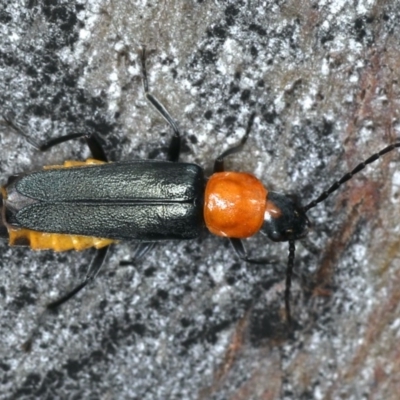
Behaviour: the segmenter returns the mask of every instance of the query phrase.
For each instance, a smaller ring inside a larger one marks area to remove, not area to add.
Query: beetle
[[[97,251],[89,267],[85,279],[68,293],[47,305],[46,310],[55,309],[70,299],[96,277],[103,263],[110,245],[122,240],[130,240],[138,243],[134,259],[139,259],[152,249],[156,242],[164,240],[185,240],[197,238],[205,225],[214,235],[228,238],[239,258],[247,263],[266,264],[275,262],[267,259],[254,259],[248,256],[242,240],[261,232],[274,242],[288,241],[289,247],[286,275],[285,306],[287,319],[290,323],[290,291],[295,255],[295,241],[306,236],[311,225],[306,213],[323,201],[357,173],[380,157],[400,146],[400,142],[396,142],[367,158],[308,204],[303,206],[294,198],[286,194],[270,191],[252,174],[243,172],[225,171],[224,162],[225,158],[242,150],[249,136],[256,113],[251,114],[245,133],[239,144],[226,150],[215,159],[212,176],[206,179],[202,168],[195,164],[179,162],[181,134],[175,122],[167,110],[149,91],[145,60],[145,48],[141,57],[143,86],[146,98],[171,127],[173,133],[167,156],[167,161],[139,160],[120,162],[109,162],[97,134],[74,133],[38,144],[21,131],[8,116],[3,117],[18,133],[22,135],[38,150],[45,151],[57,144],[84,137],[94,158],[83,161],[67,161],[62,165],[52,165],[30,173],[11,176],[1,190],[1,203],[0,237],[8,240],[11,246],[24,245],[36,250],[47,249],[56,251],[79,250],[95,247]],[[30,348],[31,338],[25,347]]]

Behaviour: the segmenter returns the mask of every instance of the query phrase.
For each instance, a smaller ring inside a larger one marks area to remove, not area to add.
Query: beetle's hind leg
[[[146,67],[146,51],[144,47],[141,54],[142,72],[142,76],[144,93],[146,98],[149,102],[166,121],[172,129],[173,133],[169,147],[167,156],[167,160],[175,162],[179,161],[181,142],[181,135],[179,129],[176,124],[174,120],[163,104],[150,93],[149,90]]]
[[[91,282],[95,279],[99,271],[103,264],[106,257],[108,251],[108,247],[104,247],[95,251],[96,253],[91,262],[87,273],[85,279],[81,283],[64,295],[58,299],[46,305],[45,310],[41,315],[35,329],[30,336],[22,346],[24,351],[30,351],[32,344],[33,340],[37,333],[42,320],[48,312],[55,311],[62,305],[68,301],[72,298]]]
[[[3,115],[3,118],[6,122],[9,125],[20,135],[24,137],[27,141],[29,143],[37,150],[44,152],[57,145],[62,143],[81,138],[84,138],[91,152],[93,157],[97,160],[107,162],[108,160],[104,150],[100,142],[98,135],[93,132],[91,133],[73,133],[56,138],[51,139],[43,143],[39,143],[35,141],[28,135],[18,126],[10,115]]]

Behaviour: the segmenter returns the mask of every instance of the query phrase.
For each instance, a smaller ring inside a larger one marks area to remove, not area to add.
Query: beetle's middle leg
[[[146,64],[146,52],[144,47],[141,55],[142,73],[143,87],[146,99],[166,121],[172,129],[173,135],[168,149],[167,158],[170,161],[175,162],[179,161],[181,142],[181,135],[179,129],[171,115],[162,103],[150,93],[147,75]],[[140,259],[152,249],[154,248],[155,244],[154,242],[145,242],[138,245],[136,249],[135,254],[132,260],[123,261],[119,262],[121,266],[125,266],[134,264],[134,262]]]
[[[173,135],[169,147],[167,156],[167,160],[175,162],[179,161],[181,141],[181,135],[179,129],[176,124],[174,120],[169,113],[163,104],[157,99],[149,92],[149,88],[147,76],[146,65],[145,66],[146,57],[145,48],[143,48],[141,57],[143,86],[146,99],[150,102],[150,103],[166,121],[169,124],[173,131]]]
[[[15,123],[11,117],[3,114],[3,119],[19,134],[24,137],[27,141],[29,143],[37,150],[44,152],[57,145],[68,141],[77,139],[84,138],[91,152],[93,157],[97,160],[107,162],[108,160],[104,150],[100,142],[98,135],[94,133],[73,133],[69,134],[56,138],[51,139],[43,143],[39,143],[35,141],[28,135],[18,126]]]

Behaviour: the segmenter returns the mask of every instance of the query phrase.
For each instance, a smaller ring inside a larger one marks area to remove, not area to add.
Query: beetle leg
[[[243,244],[242,240],[237,238],[229,238],[230,241],[236,253],[240,259],[251,264],[265,265],[266,264],[275,264],[279,261],[277,260],[268,258],[264,258],[254,259],[248,257],[247,253]]]
[[[130,260],[126,260],[120,261],[119,265],[122,266],[126,266],[134,264],[135,262],[143,257],[151,250],[155,247],[156,243],[157,242],[145,242],[147,243],[142,243],[137,246],[135,253],[132,259]]]
[[[5,240],[3,239],[9,240],[9,235],[7,226],[5,222],[5,211],[3,202],[4,200],[3,194],[0,191],[0,239]]]
[[[293,272],[295,251],[295,241],[289,241],[289,251],[287,267],[286,271],[285,294],[285,303],[286,317],[289,324],[291,323],[291,314],[290,301],[291,285]],[[248,263],[253,264],[276,264],[279,260],[269,259],[254,259],[248,258],[245,248],[241,239],[233,238],[229,238],[230,241],[235,251],[240,259]]]
[[[146,98],[149,102],[167,122],[173,130],[173,136],[172,136],[168,151],[167,158],[170,161],[176,162],[179,160],[181,139],[181,135],[179,129],[171,116],[167,110],[164,105],[149,92],[149,87],[148,82],[145,61],[146,59],[145,50],[143,47],[141,60],[142,64],[142,76],[144,92]]]
[[[40,325],[46,313],[46,312],[53,311],[69,300],[82,290],[86,285],[94,280],[98,273],[103,263],[108,251],[108,247],[104,247],[97,250],[97,251],[91,262],[88,272],[84,280],[77,286],[66,294],[60,298],[48,304],[47,305],[44,312],[40,316],[36,327],[29,337],[22,346],[23,350],[27,352],[31,350],[33,340],[37,333]]]
[[[252,113],[248,122],[245,134],[242,138],[239,144],[232,147],[224,151],[221,155],[217,157],[214,163],[214,173],[219,172],[223,172],[224,170],[224,158],[230,155],[237,153],[242,150],[247,140],[251,130],[254,121],[255,115],[255,113]]]
[[[97,160],[108,162],[107,157],[101,144],[98,135],[94,133],[73,133],[56,138],[51,139],[43,143],[38,143],[30,137],[18,126],[15,123],[11,117],[3,114],[3,119],[20,135],[24,137],[35,149],[43,152],[59,144],[72,140],[83,138],[85,139],[93,157]]]
[[[103,263],[108,251],[108,247],[104,247],[97,250],[95,255],[92,260],[89,268],[85,278],[81,283],[69,292],[60,298],[48,304],[46,307],[47,310],[53,310],[57,308],[66,302],[82,290],[89,283],[94,280],[98,273]]]

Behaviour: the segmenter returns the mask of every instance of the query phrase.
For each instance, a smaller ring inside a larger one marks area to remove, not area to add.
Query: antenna
[[[376,153],[371,156],[364,161],[358,164],[354,169],[347,173],[340,179],[333,184],[325,191],[318,197],[312,201],[307,205],[303,207],[303,211],[306,212],[317,205],[325,200],[329,196],[338,189],[339,189],[342,184],[348,181],[356,174],[362,170],[368,165],[379,159],[383,155],[388,153],[399,147],[400,147],[400,142],[395,142]]]

